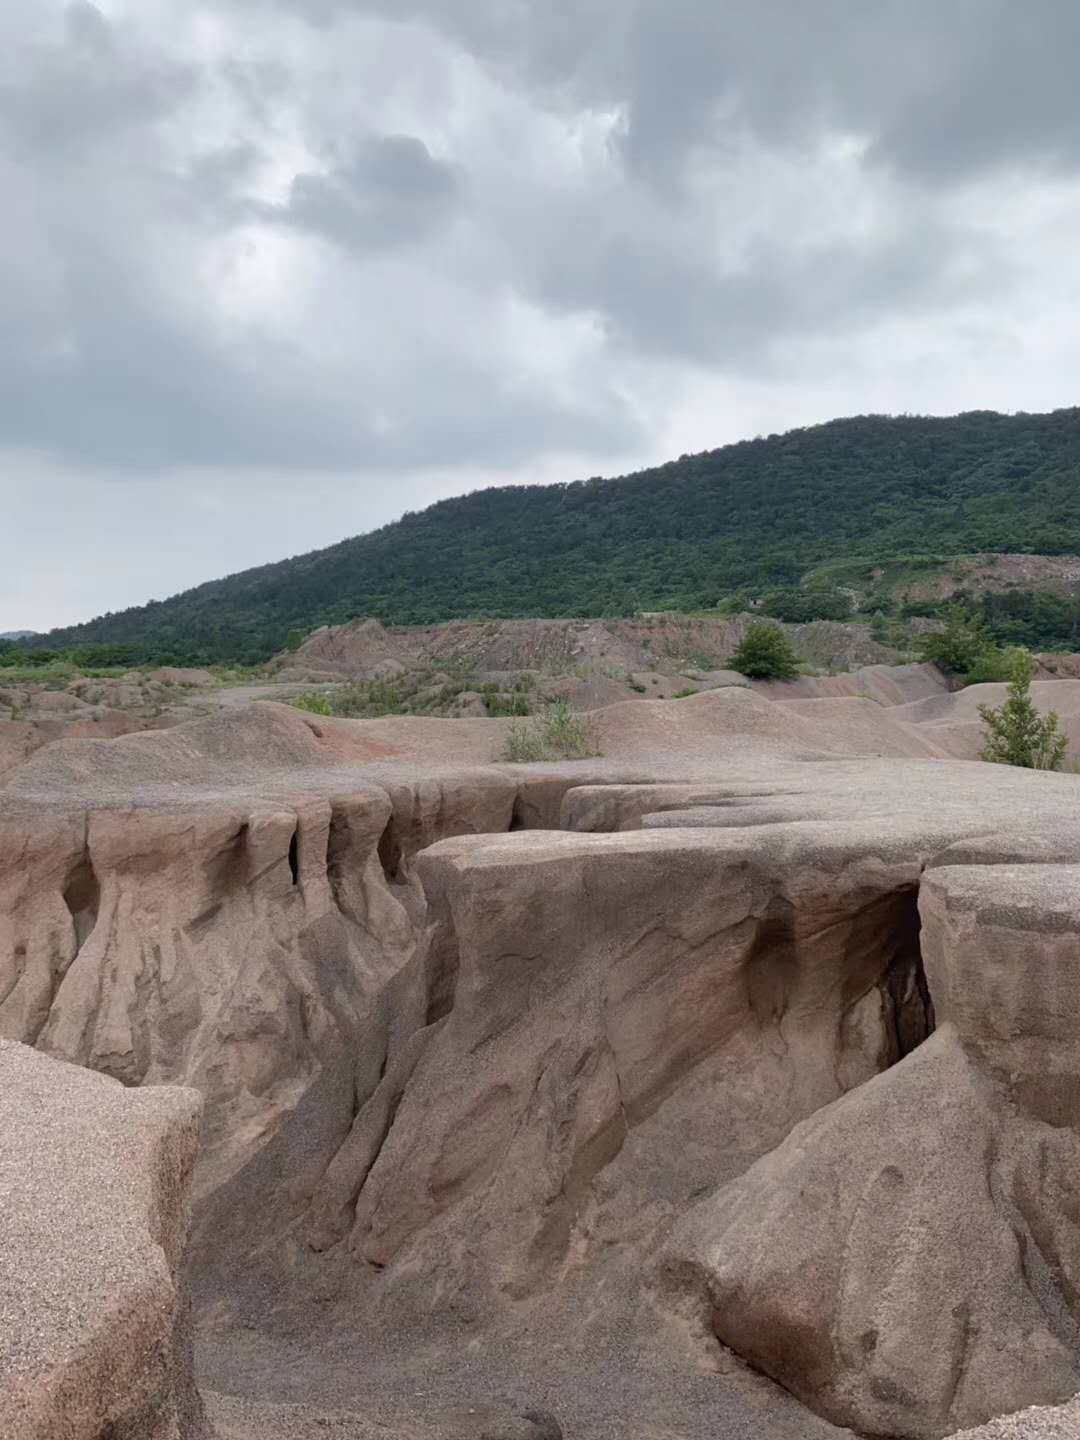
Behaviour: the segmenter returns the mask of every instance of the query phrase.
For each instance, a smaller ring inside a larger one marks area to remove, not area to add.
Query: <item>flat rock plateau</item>
[[[406,716],[348,721],[228,696],[191,718],[126,734],[0,732],[0,1435],[25,1440],[557,1440],[819,1440],[846,1435],[932,1440],[961,1431],[992,1440],[1080,1433],[1080,778],[977,764],[979,692],[950,693],[934,670],[879,666],[844,676],[750,689],[718,678],[682,699],[632,698],[592,709],[598,757],[529,765],[504,761],[510,719]],[[1080,741],[1080,681],[1060,678],[1034,687]]]

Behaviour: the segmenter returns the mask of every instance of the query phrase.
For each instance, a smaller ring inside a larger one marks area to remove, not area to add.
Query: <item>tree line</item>
[[[289,633],[369,615],[391,624],[424,625],[454,618],[620,616],[644,610],[699,610],[761,596],[777,618],[844,618],[852,603],[840,588],[801,586],[808,569],[857,556],[870,563],[931,550],[944,556],[983,552],[1080,553],[1080,408],[1039,416],[976,412],[951,418],[863,416],[726,446],[612,481],[596,478],[549,486],[498,487],[446,500],[373,532],[324,549],[209,582],[177,596],[102,617],[34,640],[35,646],[63,650],[91,645],[124,646],[174,663],[259,662],[284,647]],[[1052,603],[986,596],[994,624],[1025,644],[1042,644],[1048,633],[1080,636],[1077,614],[1057,614]]]

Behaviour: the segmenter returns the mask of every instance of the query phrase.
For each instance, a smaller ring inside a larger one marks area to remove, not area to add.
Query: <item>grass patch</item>
[[[423,715],[446,718],[459,712],[463,695],[479,695],[489,717],[519,717],[531,714],[530,694],[536,683],[535,676],[515,673],[501,683],[479,680],[476,676],[456,667],[441,666],[396,675],[378,676],[320,690],[315,689],[295,695],[289,702],[296,708],[314,714],[347,718],[377,718],[393,715]]]
[[[541,712],[530,720],[518,720],[511,726],[505,749],[505,759],[519,763],[531,763],[561,759],[572,760],[596,757],[602,754],[598,732],[591,718],[578,712],[565,700],[556,700],[547,704]]]

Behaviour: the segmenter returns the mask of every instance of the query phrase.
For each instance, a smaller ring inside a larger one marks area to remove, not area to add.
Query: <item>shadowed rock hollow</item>
[[[843,694],[785,700],[734,688],[675,702],[634,701],[597,712],[603,758],[526,767],[501,763],[504,721],[336,721],[262,705],[150,734],[49,743],[4,773],[0,796],[0,1034],[23,1044],[11,1094],[41,1072],[135,1106],[168,1083],[198,1090],[205,1108],[189,1255],[202,1388],[222,1440],[279,1435],[554,1436],[637,1436],[676,1440],[725,1435],[810,1440],[843,1432],[933,1438],[1027,1405],[1063,1403],[1080,1388],[1080,1100],[1079,779],[958,762],[886,704]],[[60,1332],[29,1365],[39,1394],[59,1406]],[[153,1168],[102,1143],[98,1161],[136,1187]],[[152,1435],[202,1440],[194,1402]],[[151,1218],[149,1228],[176,1278],[178,1240]],[[53,1192],[79,1194],[60,1153]],[[32,1133],[12,1164],[33,1164]],[[92,1325],[107,1285],[85,1302]]]

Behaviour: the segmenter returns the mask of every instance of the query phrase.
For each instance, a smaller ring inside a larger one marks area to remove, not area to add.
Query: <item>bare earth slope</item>
[[[191,1248],[201,1376],[222,1440],[317,1435],[539,1440],[556,1436],[824,1440],[850,1426],[868,1433],[935,1438],[1030,1403],[1058,1404],[1080,1387],[1080,1191],[1077,1009],[1080,777],[1027,773],[947,758],[950,725],[925,677],[904,677],[924,697],[891,707],[858,694],[785,699],[729,688],[668,702],[636,699],[596,712],[602,757],[521,767],[501,762],[508,721],[404,718],[343,722],[260,704],[160,732],[48,744],[0,775],[0,1035],[136,1085],[170,1083],[199,1089],[206,1109]]]
[[[497,671],[533,669],[552,674],[572,673],[575,667],[604,665],[625,671],[649,669],[655,661],[695,661],[702,668],[716,668],[736,649],[753,617],[748,615],[695,617],[674,614],[618,620],[520,620],[454,621],[430,627],[386,627],[372,619],[316,630],[295,653],[279,657],[274,666],[284,675],[360,676],[390,672],[413,664],[466,664],[475,669]],[[783,627],[801,655],[815,664],[848,666],[886,664],[896,659],[896,653],[871,639],[868,626],[825,621]]]

